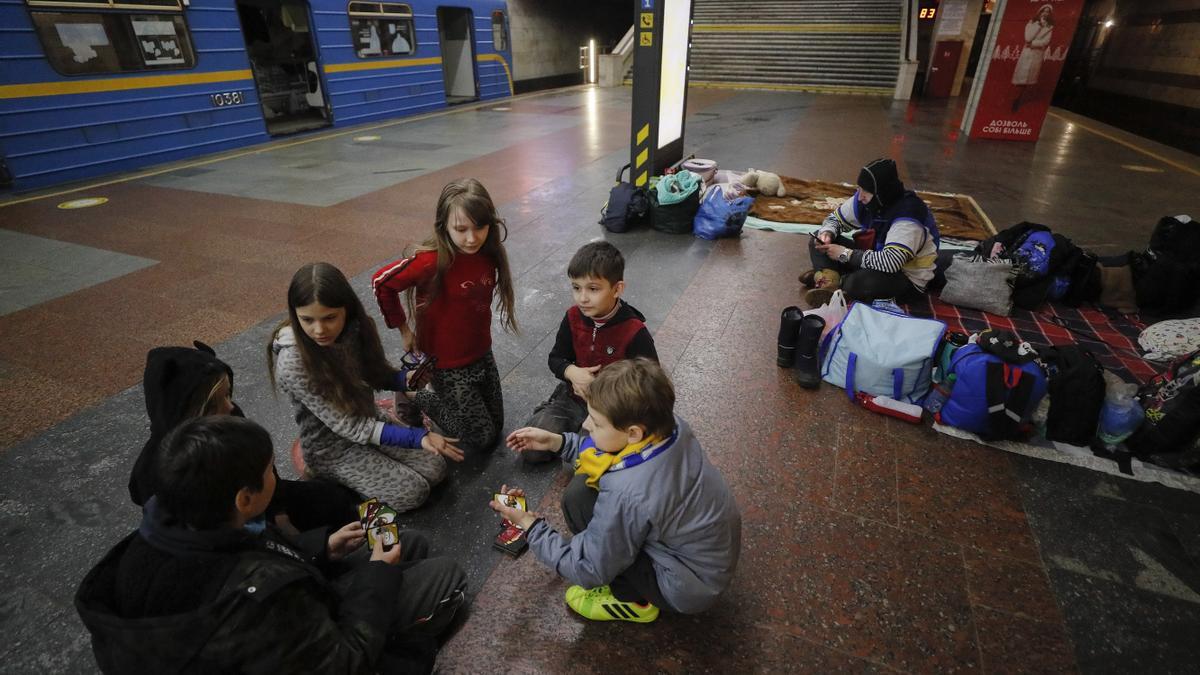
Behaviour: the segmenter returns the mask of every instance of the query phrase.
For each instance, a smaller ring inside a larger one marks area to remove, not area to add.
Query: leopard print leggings
[[[495,448],[503,428],[504,410],[500,378],[493,354],[489,351],[482,359],[463,367],[450,369],[436,369],[432,381],[432,390],[423,390],[415,393],[415,404],[426,414],[450,437],[459,439],[458,446],[468,452],[491,452]]]

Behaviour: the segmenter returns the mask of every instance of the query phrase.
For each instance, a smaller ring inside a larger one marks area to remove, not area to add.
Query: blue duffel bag
[[[853,402],[858,391],[919,405],[929,391],[934,360],[947,326],[943,322],[931,319],[917,318],[880,309],[864,303],[854,303],[846,316],[823,340],[821,349],[822,359],[821,375],[825,381],[844,388]]]
[[[985,440],[1017,439],[1023,436],[1033,414],[1047,390],[1047,379],[1041,367],[1034,360],[1022,365],[1009,363],[994,354],[984,351],[976,344],[969,344],[958,349],[951,358],[947,376],[954,375],[955,381],[948,398],[935,418],[941,424],[958,428],[977,434]]]

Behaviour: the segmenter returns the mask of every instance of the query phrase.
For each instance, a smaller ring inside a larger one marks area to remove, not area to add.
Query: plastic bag
[[[753,201],[751,197],[741,197],[730,200],[725,197],[722,187],[715,184],[705,193],[695,217],[693,230],[696,236],[708,240],[714,240],[722,237],[737,236],[741,231]]]
[[[813,315],[821,317],[826,322],[821,337],[823,341],[825,336],[844,319],[848,311],[848,305],[843,290],[835,291],[828,302],[820,307],[804,311],[803,315]]]
[[[1144,418],[1144,410],[1136,399],[1138,388],[1136,384],[1126,383],[1111,372],[1105,371],[1105,398],[1100,417],[1097,436],[1108,446],[1114,446],[1128,438],[1141,424]]]

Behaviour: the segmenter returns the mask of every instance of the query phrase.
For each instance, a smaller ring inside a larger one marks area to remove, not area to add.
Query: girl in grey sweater
[[[431,488],[446,476],[445,458],[460,462],[463,456],[452,440],[423,429],[402,426],[381,412],[374,401],[374,390],[404,391],[414,385],[407,370],[397,371],[385,358],[377,329],[341,271],[326,262],[304,265],[293,278],[288,293],[288,317],[276,330],[268,347],[268,362],[273,384],[287,393],[294,406],[305,464],[311,473],[343,484],[367,497],[377,497],[398,511],[411,510],[426,501]]]

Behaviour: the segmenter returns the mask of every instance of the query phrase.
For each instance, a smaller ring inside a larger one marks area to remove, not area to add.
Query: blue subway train
[[[322,127],[338,127],[422,113],[460,103],[512,95],[510,34],[505,0],[456,0],[454,7],[423,0],[381,2],[358,0],[0,0],[0,189],[26,190],[244,146]]]

